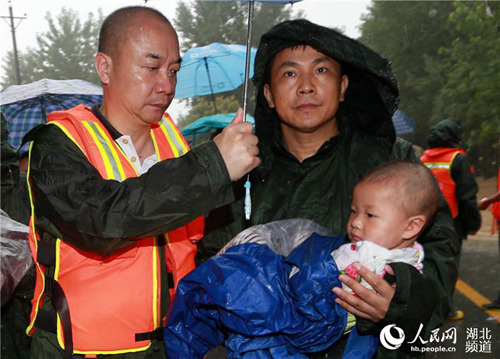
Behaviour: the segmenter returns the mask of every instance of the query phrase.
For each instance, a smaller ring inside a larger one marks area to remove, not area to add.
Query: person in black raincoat
[[[27,225],[31,212],[25,174],[20,172],[20,154],[7,142],[9,133],[7,120],[1,112],[1,201],[1,208],[8,214],[10,218]]]
[[[245,222],[244,209],[244,191],[241,186],[233,186],[239,201],[209,214],[205,237],[199,244],[199,261],[213,255],[236,234],[248,226],[284,219],[305,218],[313,220],[330,231],[332,235],[343,235],[350,212],[351,195],[353,188],[363,175],[379,164],[394,160],[419,161],[410,143],[396,137],[391,118],[397,106],[398,96],[397,81],[388,61],[358,42],[335,31],[304,20],[293,20],[278,24],[262,36],[256,56],[254,81],[257,89],[255,116],[255,127],[259,142],[261,165],[251,173],[251,219]],[[360,333],[376,334],[387,325],[393,323],[402,328],[407,338],[413,338],[419,333],[423,338],[441,323],[450,310],[450,294],[457,278],[457,270],[454,258],[459,244],[445,199],[441,198],[439,209],[433,221],[419,239],[425,249],[424,276],[406,264],[396,263],[392,265],[396,280],[395,291],[385,281],[374,279],[373,286],[378,289],[378,294],[364,292],[357,282],[348,279],[344,282],[357,293],[357,298],[340,291],[345,308],[357,316],[357,326]],[[346,342],[341,340],[328,350],[329,357],[340,357]],[[392,352],[379,348],[379,356],[404,356],[409,349],[405,346]],[[293,86],[279,84],[284,78],[301,80]],[[327,84],[323,83],[319,76],[329,76]],[[370,273],[362,270],[363,277],[370,277]],[[419,332],[420,323],[424,329]],[[337,85],[328,87],[333,82]]]
[[[462,126],[458,120],[450,118],[439,122],[429,130],[426,140],[429,147],[424,153],[424,156],[440,149],[450,149],[455,155],[450,165],[449,172],[455,185],[454,195],[457,203],[457,215],[454,219],[455,228],[460,239],[462,240],[466,239],[468,234],[473,234],[478,231],[481,226],[481,216],[478,207],[477,197],[478,189],[478,185],[475,179],[474,172],[468,156],[461,148],[462,144]],[[434,159],[438,159],[440,155],[436,153]]]
[[[29,358],[31,338],[25,335],[24,330],[29,323],[29,318],[31,307],[31,303],[35,282],[35,269],[32,265],[21,281],[15,288],[9,300],[1,308],[1,357],[13,359],[22,359]],[[24,224],[28,224],[30,214],[29,201],[25,176],[21,175],[19,169],[19,154],[7,141],[9,132],[8,125],[3,113],[1,114],[1,207],[11,219]]]
[[[461,148],[463,131],[460,122],[452,117],[439,122],[430,129],[426,139],[429,149],[425,150],[421,159],[434,173],[451,208],[455,228],[459,238],[459,248],[456,256],[457,268],[459,264],[462,244],[469,234],[474,234],[481,228],[481,216],[478,207],[477,197],[478,185],[474,176],[474,171],[466,152]],[[461,310],[453,309],[450,313],[449,318],[455,320],[463,319],[464,314]]]

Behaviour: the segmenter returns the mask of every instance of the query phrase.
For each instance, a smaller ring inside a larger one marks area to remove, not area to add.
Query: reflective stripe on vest
[[[437,180],[441,191],[449,206],[453,218],[457,217],[458,213],[458,204],[455,193],[456,185],[451,175],[451,168],[453,161],[458,154],[466,155],[466,152],[461,149],[455,148],[435,148],[424,151],[421,160],[433,173]]]
[[[81,354],[113,354],[142,351],[150,347],[150,340],[135,341],[135,334],[150,332],[162,326],[164,318],[160,317],[162,290],[160,280],[160,265],[165,265],[159,255],[157,239],[152,236],[138,240],[108,257],[104,258],[96,254],[80,250],[59,239],[56,240],[56,259],[54,277],[64,290],[71,313],[74,353]],[[121,181],[138,175],[135,168],[101,123],[88,108],[81,105],[68,111],[55,112],[49,115],[49,124],[58,126],[81,150],[103,178]],[[194,258],[196,251],[194,240],[201,238],[203,231],[203,216],[165,235],[176,286],[179,279],[194,268]],[[167,114],[159,123],[152,126],[151,133],[158,161],[183,155],[190,149],[171,118]],[[43,295],[45,284],[45,267],[37,262],[37,277],[31,322],[28,331],[32,330]],[[30,190],[32,205],[32,218],[30,222],[30,245],[35,259],[37,255],[39,238],[35,231],[34,205]],[[64,348],[61,324],[58,317],[57,334],[59,345]],[[177,257],[184,259],[177,261]]]

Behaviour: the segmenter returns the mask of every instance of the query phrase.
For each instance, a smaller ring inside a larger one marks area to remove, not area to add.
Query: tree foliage
[[[181,51],[186,51],[190,48],[208,45],[213,42],[218,42],[232,44],[246,44],[247,28],[248,5],[244,2],[204,1],[180,1],[176,11],[176,16],[174,21],[175,27],[182,39],[181,47]],[[252,46],[257,46],[261,36],[274,25],[280,22],[290,19],[292,15],[292,11],[289,6],[255,3],[254,8],[253,34]]]
[[[189,48],[204,46],[214,42],[233,44],[246,44],[247,28],[248,5],[244,2],[190,1],[182,1],[178,4],[174,24],[182,40],[181,45],[181,52],[186,52]],[[269,4],[255,3],[252,46],[257,46],[261,36],[274,25],[285,20],[292,18],[292,9],[288,6]],[[199,99],[185,100],[186,104],[192,106],[191,111],[185,116],[177,120],[185,126],[201,116],[201,114],[205,115],[214,114],[210,95]],[[242,91],[241,86],[238,90],[216,95],[218,113],[234,112],[241,105]],[[253,98],[249,98],[248,111],[254,111]],[[249,94],[253,94],[253,89],[249,88]],[[303,16],[301,12],[296,16]]]
[[[60,79],[80,79],[98,83],[98,78],[95,72],[93,60],[97,47],[99,29],[104,17],[99,9],[97,16],[90,12],[84,23],[80,20],[78,12],[63,7],[60,14],[54,19],[51,14],[47,13],[46,18],[50,30],[37,35],[37,47],[28,49],[18,54],[22,83],[29,83],[43,78]],[[4,59],[3,64],[4,75],[2,79],[2,86],[7,86],[16,83],[14,57],[11,50]]]
[[[442,72],[447,72],[447,79],[436,99],[432,119],[434,123],[447,114],[460,118],[465,129],[470,135],[468,141],[470,145],[478,145],[495,142],[499,139],[500,129],[500,107],[498,99],[500,92],[500,18],[487,16],[485,11],[484,4],[469,2],[455,2],[455,9],[449,19],[457,31],[457,36],[449,47],[440,49],[446,60],[439,64]]]
[[[364,17],[361,29],[361,41],[391,61],[394,70],[397,76],[400,88],[400,108],[417,121],[416,139],[424,138],[427,131],[431,114],[433,99],[445,79],[440,75],[430,77],[426,69],[426,58],[439,60],[439,48],[451,44],[455,34],[450,30],[447,19],[453,9],[452,2],[432,1],[406,1],[404,2],[373,2],[368,15]],[[421,147],[424,143],[418,143]]]
[[[400,103],[399,108],[415,119],[417,126],[415,133],[407,138],[425,148],[425,138],[430,127],[445,118],[454,117],[460,120],[464,129],[464,141],[475,163],[486,176],[494,173],[494,166],[498,161],[498,144],[500,133],[498,95],[500,91],[500,27],[499,8],[495,9],[493,16],[486,11],[486,1],[476,2],[408,1],[410,2],[373,2],[368,13],[364,18],[361,28],[361,41],[390,60],[398,78],[400,87]]]

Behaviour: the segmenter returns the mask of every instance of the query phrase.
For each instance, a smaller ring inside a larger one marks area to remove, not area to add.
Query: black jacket
[[[207,224],[207,237],[200,242],[200,260],[212,255],[233,236],[247,226],[282,219],[301,217],[313,220],[325,227],[334,235],[343,235],[346,230],[353,188],[365,173],[379,164],[396,159],[419,161],[409,143],[396,137],[391,117],[396,108],[398,96],[397,84],[389,62],[361,44],[338,33],[303,20],[280,23],[262,37],[255,61],[255,82],[257,89],[257,103],[255,113],[255,124],[261,153],[262,165],[251,173],[252,193],[252,215],[249,223],[245,223],[243,208],[243,191],[241,187],[234,187],[239,201],[223,209],[210,212]],[[285,48],[306,44],[340,62],[343,70],[349,77],[349,86],[337,115],[340,134],[325,142],[314,156],[300,162],[287,150],[282,141],[279,119],[273,109],[269,108],[263,94],[263,86],[268,80],[270,63],[275,54]],[[457,248],[457,240],[449,210],[443,197],[437,215],[420,239],[425,248],[426,258],[423,275],[413,268],[404,264],[393,264],[397,282],[396,292],[385,319],[377,324],[358,318],[357,325],[361,332],[375,334],[388,323],[395,323],[404,330],[407,337],[414,337],[420,323],[426,324],[426,333],[440,324],[448,314],[450,303],[450,294],[457,277],[457,271],[453,258]],[[386,352],[379,355],[396,355]]]
[[[455,195],[458,206],[458,215],[454,219],[455,228],[460,238],[465,239],[470,232],[475,232],[479,230],[481,226],[481,215],[477,206],[477,200],[478,186],[474,176],[473,169],[468,156],[459,153],[453,160],[451,167],[451,176],[456,185],[455,190]],[[430,148],[460,148],[460,144],[462,139],[462,130],[460,122],[454,119],[446,119],[436,124],[428,133],[426,140]]]

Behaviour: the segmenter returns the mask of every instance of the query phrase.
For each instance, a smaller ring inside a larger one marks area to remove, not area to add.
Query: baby
[[[306,358],[304,354],[325,350],[344,334],[350,332],[344,356],[348,355],[350,350],[357,351],[352,357],[371,357],[376,351],[378,343],[375,337],[358,335],[355,329],[353,316],[336,304],[332,288],[340,285],[339,274],[344,273],[358,279],[354,263],[361,263],[382,277],[386,264],[393,262],[405,262],[421,270],[423,257],[422,247],[415,241],[436,211],[440,195],[438,186],[432,173],[423,165],[407,162],[393,162],[376,168],[367,174],[355,187],[347,229],[347,234],[351,243],[345,244],[345,237],[322,236],[316,233],[305,236],[303,227],[297,228],[294,223],[305,223],[301,220],[286,220],[249,228],[233,239],[224,253],[209,259],[180,282],[165,331],[166,350],[168,358],[201,358],[210,349],[225,342],[228,358]],[[292,252],[282,245],[284,240],[294,244]],[[271,232],[269,240],[263,234]]]
[[[423,247],[416,241],[418,236],[436,212],[440,194],[437,182],[432,179],[429,172],[419,165],[407,162],[391,162],[378,167],[366,175],[354,188],[350,215],[347,227],[347,235],[352,244],[343,245],[332,253],[339,272],[360,280],[354,265],[358,261],[382,277],[385,275],[384,266],[392,262],[402,262],[412,265],[421,271],[423,267],[423,260],[424,256]],[[362,280],[362,284],[370,288],[369,284]],[[348,287],[343,288],[350,291]]]

